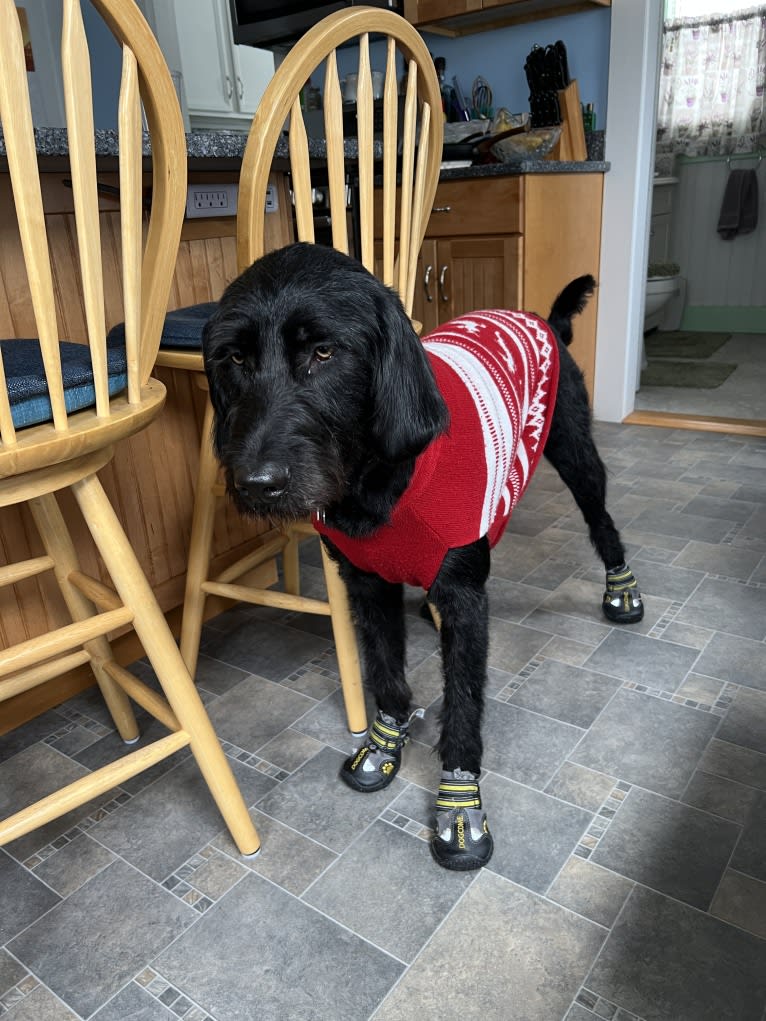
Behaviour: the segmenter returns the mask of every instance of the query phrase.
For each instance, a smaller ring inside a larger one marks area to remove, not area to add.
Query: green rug
[[[662,332],[657,331],[645,335],[644,340],[647,359],[659,358],[684,359],[682,358],[698,359],[707,358],[720,348],[730,338],[731,334],[727,333],[684,331],[676,331]]]
[[[641,387],[677,387],[699,389],[711,389],[720,386],[736,368],[736,364],[717,362],[697,362],[667,359],[663,360],[649,360],[648,366],[641,373]]]

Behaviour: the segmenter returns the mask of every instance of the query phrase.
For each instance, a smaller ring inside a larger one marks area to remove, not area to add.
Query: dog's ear
[[[448,411],[437,386],[425,350],[397,296],[390,291],[379,301],[377,350],[373,371],[373,392],[372,439],[382,460],[393,463],[416,457],[448,425]]]

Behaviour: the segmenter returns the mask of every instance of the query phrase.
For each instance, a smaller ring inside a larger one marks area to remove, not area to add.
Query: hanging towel
[[[718,221],[717,231],[723,240],[732,240],[738,235],[752,232],[756,228],[758,217],[758,178],[754,169],[729,171]]]

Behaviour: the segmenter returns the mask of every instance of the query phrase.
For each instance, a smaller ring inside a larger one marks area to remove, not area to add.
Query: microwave
[[[403,0],[229,0],[234,43],[268,49],[287,49],[310,28],[330,14],[354,6],[368,6],[384,8],[402,14]]]

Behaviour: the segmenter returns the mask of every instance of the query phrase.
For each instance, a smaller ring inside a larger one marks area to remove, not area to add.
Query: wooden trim
[[[623,420],[624,424],[639,425],[724,433],[735,435],[766,437],[766,420],[756,420],[727,418],[710,416],[698,416],[680,413],[661,412],[638,410],[632,412]]]

